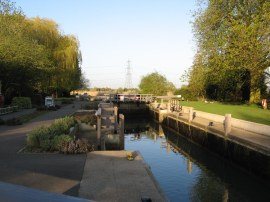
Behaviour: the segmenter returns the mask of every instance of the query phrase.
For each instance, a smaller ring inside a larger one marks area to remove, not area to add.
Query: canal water
[[[258,201],[270,201],[270,183],[256,177],[248,173],[230,162],[200,146],[195,144],[179,134],[177,134],[166,128],[163,128],[159,125],[147,120],[126,120],[125,150],[138,150],[142,155],[144,159],[150,167],[152,172],[164,193],[169,201],[175,201],[179,202],[186,201],[223,201],[244,201],[249,202]]]

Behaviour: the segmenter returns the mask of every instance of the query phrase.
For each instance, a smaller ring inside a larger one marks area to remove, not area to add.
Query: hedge
[[[32,106],[31,99],[28,97],[13,97],[11,105],[13,106],[17,106],[21,109],[28,109],[32,108]]]

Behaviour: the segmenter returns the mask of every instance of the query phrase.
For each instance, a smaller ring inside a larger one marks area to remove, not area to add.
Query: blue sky
[[[111,88],[125,87],[127,60],[131,61],[132,86],[137,87],[142,77],[152,72],[156,71],[163,75],[178,87],[182,85],[180,78],[181,74],[191,66],[195,51],[195,44],[193,41],[192,26],[189,21],[192,21],[192,12],[195,8],[195,0],[12,0],[21,7],[27,17],[34,17],[38,16],[44,18],[52,19],[58,23],[63,33],[68,34],[72,34],[78,37],[83,58],[82,69],[86,77],[91,81],[91,87],[113,87]]]

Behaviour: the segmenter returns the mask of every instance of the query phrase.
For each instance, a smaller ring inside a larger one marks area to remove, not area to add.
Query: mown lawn
[[[187,106],[194,107],[195,110],[202,111],[215,114],[224,115],[227,113],[232,114],[232,117],[235,118],[244,120],[263,124],[270,125],[270,110],[265,110],[260,107],[261,106],[253,105],[245,105],[247,104],[240,105],[224,104],[216,102],[212,103],[207,103],[196,101],[183,101],[181,102],[182,106]]]

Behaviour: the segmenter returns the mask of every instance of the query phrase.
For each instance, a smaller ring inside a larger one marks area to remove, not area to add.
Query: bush
[[[14,97],[12,100],[12,101],[11,105],[13,106],[17,106],[21,109],[28,109],[32,108],[32,106],[31,99],[28,97]]]
[[[67,134],[68,134],[71,127],[75,126],[75,121],[74,117],[70,117],[66,116],[66,117],[59,119],[55,120],[52,124],[49,129],[51,134],[54,136],[56,135]]]
[[[97,123],[97,116],[96,118],[95,114],[89,114],[91,115],[87,115],[83,117],[82,116],[81,122],[84,123],[91,125],[96,125]]]
[[[31,147],[40,148],[41,146],[46,147],[43,145],[45,145],[44,141],[48,140],[52,137],[50,135],[49,128],[47,127],[42,126],[38,128],[37,128],[30,132],[27,136],[27,146]]]
[[[52,142],[53,151],[54,150],[61,151],[65,151],[64,150],[68,142],[70,142],[74,140],[74,137],[72,137],[68,135],[62,134],[63,135],[55,136]]]

